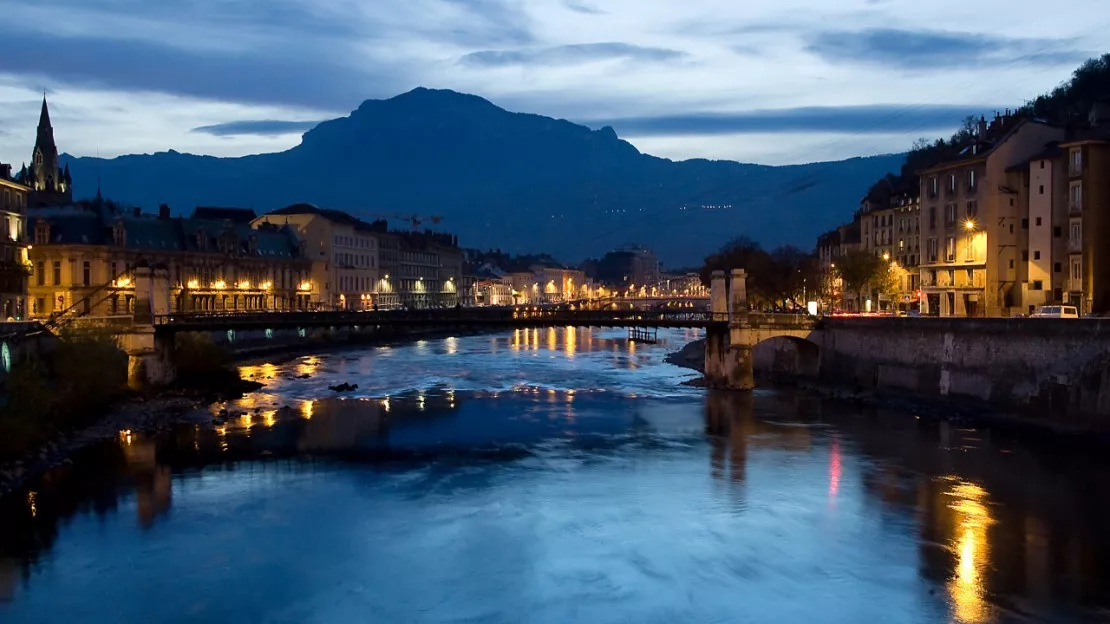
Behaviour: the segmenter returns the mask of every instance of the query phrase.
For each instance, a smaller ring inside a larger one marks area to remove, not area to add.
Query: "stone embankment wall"
[[[820,345],[820,377],[825,380],[870,388],[895,389],[923,395],[976,399],[998,405],[1026,405],[1077,409],[1081,411],[1110,415],[1110,374],[1106,371],[1110,358],[1110,320],[1088,319],[867,319],[827,319],[813,341]]]

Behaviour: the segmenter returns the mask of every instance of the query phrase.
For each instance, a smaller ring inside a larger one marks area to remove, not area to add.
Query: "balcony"
[[[970,277],[966,271],[961,270],[955,272],[953,286],[957,288],[981,288],[985,287],[985,273],[982,271],[974,271]]]
[[[1083,292],[1083,284],[1081,279],[1069,278],[1065,283],[1065,288],[1067,292]]]
[[[1082,201],[1071,201],[1068,205],[1069,214],[1073,215],[1077,215],[1082,213]]]
[[[1081,253],[1083,249],[1082,240],[1074,238],[1069,238],[1067,241],[1067,250],[1069,254]]]
[[[1070,177],[1081,177],[1085,172],[1084,162],[1077,163],[1073,161],[1070,161],[1068,171]]]

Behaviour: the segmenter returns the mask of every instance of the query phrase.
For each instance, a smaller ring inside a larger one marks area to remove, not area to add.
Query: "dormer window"
[[[50,224],[46,221],[42,219],[36,220],[35,231],[35,245],[44,245],[49,243],[50,237]]]
[[[126,232],[123,220],[118,218],[113,227],[113,239],[116,246],[123,247],[126,243]]]

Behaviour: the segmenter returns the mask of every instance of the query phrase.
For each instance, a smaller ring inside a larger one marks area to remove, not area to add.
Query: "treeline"
[[[821,289],[821,274],[819,264],[815,255],[790,245],[781,246],[769,251],[763,249],[757,242],[745,237],[740,237],[726,244],[716,253],[707,257],[699,273],[702,282],[706,287],[710,287],[710,278],[713,271],[722,270],[727,273],[734,268],[744,268],[747,273],[747,297],[752,308],[758,310],[786,310],[804,308],[808,293],[814,295]]]

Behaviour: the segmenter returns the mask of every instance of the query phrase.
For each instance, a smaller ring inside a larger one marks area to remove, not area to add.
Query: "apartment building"
[[[0,168],[0,210],[4,220],[3,234],[0,238],[0,316],[0,320],[24,320],[27,315],[27,296],[28,278],[34,266],[30,263],[28,239],[26,231],[26,213],[30,188],[15,181],[12,177],[11,165],[2,164]]]
[[[1089,119],[1089,127],[1074,132],[1060,144],[1060,160],[1057,164],[1066,180],[1065,202],[1067,218],[1065,234],[1067,257],[1063,301],[1078,306],[1084,311],[1100,314],[1110,312],[1110,246],[1107,242],[1110,231],[1110,105],[1095,106]]]
[[[275,210],[254,220],[253,227],[272,226],[294,228],[305,242],[307,256],[312,262],[312,278],[306,283],[314,306],[328,309],[361,310],[371,309],[375,303],[375,294],[384,288],[378,281],[382,278],[378,231],[372,225],[342,211],[319,208],[313,205],[301,203]]]
[[[1022,220],[1027,214],[1011,175],[1013,166],[1029,162],[1049,144],[1063,139],[1064,129],[1014,115],[998,116],[989,124],[983,118],[979,121],[976,134],[956,158],[919,172],[921,207],[919,244],[921,251],[919,270],[923,314],[942,316],[1000,316],[1022,311],[1025,298],[1022,277],[1029,267],[1021,267]],[[1048,250],[1033,249],[1030,256],[1041,260]],[[1042,226],[1048,227],[1042,215]],[[1030,282],[1028,288],[1038,285]]]
[[[126,208],[98,196],[95,200],[76,202],[71,205],[32,208],[28,215],[33,236],[30,258],[34,268],[29,291],[32,316],[42,318],[71,311],[81,315],[104,316],[125,315],[134,312],[135,295],[134,268],[143,264],[165,268],[169,274],[172,311],[241,311],[307,309],[309,301],[306,285],[311,265],[302,255],[301,240],[290,228],[271,226],[253,229],[248,218],[205,218],[205,209],[199,209],[190,217],[171,217],[168,205],[160,207],[158,214],[144,214],[139,208]]]

